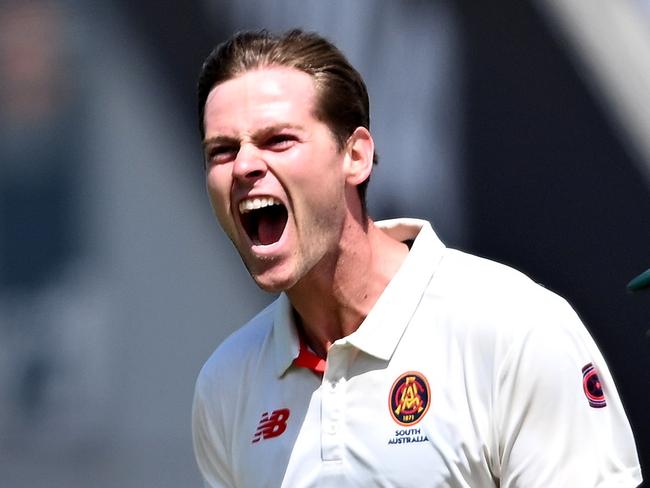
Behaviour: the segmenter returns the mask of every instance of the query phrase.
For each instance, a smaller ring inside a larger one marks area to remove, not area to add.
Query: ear
[[[348,139],[345,150],[344,170],[346,175],[346,182],[354,186],[358,185],[367,179],[371,172],[373,164],[374,146],[374,142],[370,133],[365,127],[357,127]]]

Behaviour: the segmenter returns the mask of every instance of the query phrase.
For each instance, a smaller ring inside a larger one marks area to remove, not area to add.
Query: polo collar
[[[355,347],[379,359],[386,360],[390,359],[419,304],[432,278],[445,251],[445,247],[427,221],[415,219],[395,219],[377,222],[377,226],[392,237],[401,241],[414,239],[409,253],[395,275],[384,290],[366,318],[357,330],[344,339]]]
[[[275,356],[276,376],[281,377],[292,364],[294,359],[298,357],[300,348],[300,342],[291,304],[287,295],[283,291],[275,302],[275,310],[271,341]]]
[[[428,285],[445,251],[445,247],[427,221],[416,219],[393,219],[374,223],[381,229],[395,239],[402,241],[414,239],[409,253],[395,275],[384,290],[366,318],[355,332],[344,338],[337,340],[335,344],[350,344],[366,353],[383,360],[389,360],[398,344]],[[276,301],[271,342],[275,355],[276,376],[281,377],[299,356],[300,342],[290,302],[286,294],[282,293]]]

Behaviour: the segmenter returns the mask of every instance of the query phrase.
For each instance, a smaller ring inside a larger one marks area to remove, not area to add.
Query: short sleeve
[[[524,330],[511,345],[499,370],[495,413],[498,442],[498,469],[501,488],[568,487],[637,487],[641,482],[641,474],[632,432],[611,375],[602,356],[582,323],[565,301],[554,310],[544,310],[544,320],[534,320],[536,325]]]
[[[216,415],[215,404],[207,401],[206,396],[201,387],[201,378],[199,378],[195,391],[192,413],[192,429],[194,450],[197,463],[202,474],[205,488],[234,488],[235,484],[225,462],[226,456],[224,441],[224,433],[219,420]]]

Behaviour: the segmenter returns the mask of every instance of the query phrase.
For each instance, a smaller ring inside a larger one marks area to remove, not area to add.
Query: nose
[[[261,178],[266,174],[267,168],[266,164],[258,148],[248,142],[248,144],[244,144],[240,147],[233,165],[233,174],[234,178],[244,181],[249,181]]]

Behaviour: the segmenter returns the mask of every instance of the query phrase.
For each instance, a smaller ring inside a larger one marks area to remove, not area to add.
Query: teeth
[[[239,211],[243,214],[249,212],[253,210],[270,206],[275,205],[281,205],[280,201],[273,197],[257,197],[244,200],[239,204]]]

